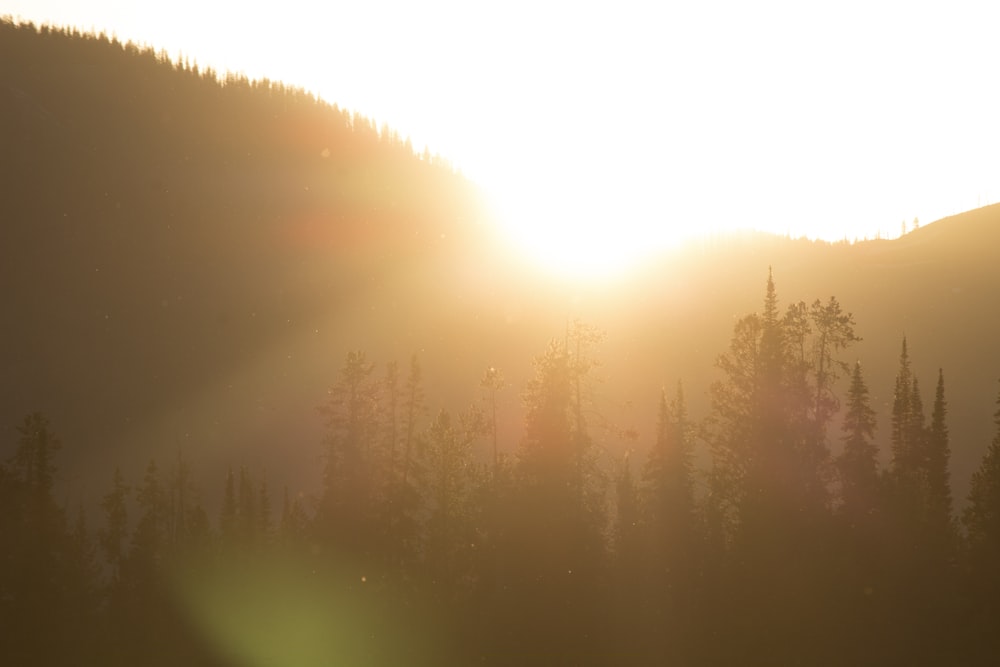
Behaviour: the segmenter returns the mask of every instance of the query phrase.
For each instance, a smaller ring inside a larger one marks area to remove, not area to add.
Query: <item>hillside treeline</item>
[[[105,36],[0,20],[0,281],[7,289],[9,316],[0,331],[0,348],[9,351],[0,390],[0,410],[8,424],[52,398],[47,387],[64,386],[67,395],[90,394],[95,405],[83,412],[73,400],[44,410],[72,412],[72,436],[115,445],[127,436],[98,415],[114,406],[139,422],[153,419],[158,406],[176,404],[222,376],[260,360],[261,352],[284,344],[292,327],[299,333],[322,327],[334,314],[344,320],[363,312],[384,313],[388,303],[412,304],[411,294],[434,282],[435,271],[478,233],[479,198],[473,186],[442,159],[413,149],[404,138],[370,119],[283,84],[200,68],[195,63],[171,61],[165,54]]]
[[[143,228],[155,227],[166,218],[183,225],[211,219],[216,233],[237,231],[218,224],[229,220],[251,235],[305,210],[318,217],[334,215],[337,229],[347,239],[378,229],[383,245],[428,233],[426,224],[441,232],[453,232],[456,218],[463,214],[461,178],[437,155],[416,153],[408,141],[386,126],[379,129],[371,119],[326,103],[303,90],[275,82],[205,69],[187,61],[174,62],[166,54],[111,38],[49,27],[0,21],[0,149],[4,154],[4,187],[24,214],[70,216],[77,225],[117,218]],[[199,208],[196,220],[183,220],[192,205]],[[21,210],[7,210],[14,219]]]
[[[880,456],[874,441],[875,417],[861,363],[851,362],[856,323],[835,299],[782,306],[769,276],[762,309],[735,321],[729,348],[719,355],[708,415],[689,416],[682,385],[661,393],[656,433],[643,436],[598,410],[600,332],[577,322],[535,357],[533,378],[521,390],[525,413],[519,448],[510,456],[497,444],[496,397],[507,388],[501,369],[486,368],[463,410],[432,409],[418,358],[378,366],[361,351],[349,352],[320,409],[326,424],[321,487],[305,494],[272,487],[263,472],[234,467],[216,488],[196,490],[185,458],[150,463],[141,480],[110,470],[98,520],[55,501],[59,443],[53,427],[38,413],[23,419],[14,456],[0,465],[0,654],[5,664],[519,664],[803,664],[991,664],[1000,648],[1000,404],[995,419],[996,433],[959,515],[949,487],[949,413],[944,372],[924,386],[911,370],[910,351],[902,340],[891,408],[891,450]],[[710,453],[706,467],[696,464],[701,451]]]

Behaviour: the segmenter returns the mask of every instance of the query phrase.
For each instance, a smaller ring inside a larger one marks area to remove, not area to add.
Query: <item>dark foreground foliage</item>
[[[496,448],[495,395],[508,389],[498,368],[487,369],[466,410],[430,412],[417,356],[403,370],[394,361],[379,369],[363,352],[349,352],[321,410],[327,422],[321,487],[312,494],[275,493],[261,474],[237,468],[205,495],[222,500],[217,518],[208,517],[184,459],[150,464],[139,481],[110,470],[97,528],[88,527],[84,512],[58,505],[53,492],[60,443],[44,416],[31,413],[19,427],[15,455],[0,466],[0,653],[3,664],[408,665],[472,664],[691,665],[991,664],[1000,648],[995,630],[1000,626],[1000,420],[959,522],[951,499],[945,374],[939,373],[927,412],[904,339],[893,393],[891,447],[884,468],[873,440],[875,416],[860,363],[844,364],[855,336],[853,317],[834,300],[781,307],[769,277],[762,310],[736,321],[729,348],[720,357],[708,415],[691,418],[681,385],[659,396],[659,427],[646,444],[628,429],[611,429],[595,403],[599,332],[577,323],[535,359],[535,375],[523,390],[525,415],[520,446],[513,457]],[[646,452],[642,461],[607,454],[621,445]],[[695,458],[710,451],[709,467],[700,470]]]

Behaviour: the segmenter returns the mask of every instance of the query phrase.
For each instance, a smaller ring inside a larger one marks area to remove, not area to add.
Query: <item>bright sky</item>
[[[331,102],[390,124],[419,148],[428,145],[482,184],[539,247],[572,239],[611,256],[638,252],[686,232],[748,227],[833,240],[898,235],[903,221],[924,223],[1000,199],[1000,105],[995,68],[1000,61],[1000,5],[994,2],[771,1],[603,2],[400,0],[256,3],[179,0],[154,4],[123,0],[0,0],[0,13],[31,20],[101,30],[215,67],[300,85]]]

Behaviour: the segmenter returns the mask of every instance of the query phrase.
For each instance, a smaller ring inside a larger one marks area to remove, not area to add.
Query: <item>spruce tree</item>
[[[403,405],[405,411],[404,424],[405,424],[402,480],[405,487],[414,466],[416,438],[419,431],[419,423],[425,412],[422,378],[422,371],[417,354],[411,356],[410,371],[405,386],[405,395]]]
[[[317,527],[321,535],[339,548],[371,554],[373,535],[378,529],[374,526],[376,483],[375,467],[378,462],[375,449],[378,421],[378,387],[371,377],[374,365],[368,361],[364,352],[348,352],[338,382],[329,390],[329,401],[320,409],[327,419],[326,454],[323,475],[323,487],[316,518]]]
[[[952,502],[949,467],[950,449],[943,370],[939,369],[938,379],[930,426],[926,435],[925,460],[926,491],[929,515],[928,519],[935,530],[949,536],[952,531]]]
[[[837,461],[841,484],[841,513],[853,526],[871,516],[878,504],[879,484],[877,456],[878,450],[873,441],[876,425],[876,412],[870,407],[869,392],[863,377],[861,363],[857,362],[854,366],[847,396],[846,411],[842,427],[843,433],[844,449]]]
[[[888,475],[888,488],[893,528],[896,535],[895,539],[914,548],[915,542],[919,541],[920,526],[926,514],[925,470],[925,430],[923,410],[918,380],[912,373],[906,337],[904,337],[895,381],[891,425],[891,460]]]
[[[4,502],[2,527],[6,530],[0,537],[0,625],[0,654],[14,664],[60,664],[68,661],[69,657],[61,655],[64,630],[61,617],[70,602],[67,598],[68,571],[65,564],[72,551],[64,512],[56,503],[53,493],[56,471],[55,454],[62,446],[50,427],[47,418],[38,412],[27,415],[17,428],[18,442],[9,469],[0,468],[0,499]]]
[[[682,385],[678,383],[675,397],[668,402],[665,391],[661,392],[656,438],[643,472],[643,520],[650,531],[655,558],[665,570],[678,569],[676,562],[683,553],[692,550],[696,532],[695,519],[692,427],[689,421]]]
[[[972,475],[967,506],[961,516],[967,531],[971,568],[974,581],[979,592],[979,598],[989,605],[994,616],[1000,618],[1000,571],[996,568],[1000,560],[1000,393],[998,393],[994,418],[995,434],[976,472]]]
[[[129,488],[125,483],[120,469],[116,467],[112,482],[112,488],[102,499],[101,506],[105,514],[105,528],[99,532],[99,543],[106,561],[110,568],[111,584],[113,588],[121,580],[123,566],[125,558],[125,541],[128,534],[127,499]]]
[[[913,441],[912,422],[913,378],[911,370],[906,337],[904,335],[899,361],[899,366],[895,380],[891,418],[891,468],[893,476],[900,481],[913,475],[912,471],[916,468],[918,455],[916,445]]]
[[[803,628],[827,622],[823,608],[837,588],[822,573],[832,566],[829,484],[832,472],[825,430],[837,400],[833,390],[840,363],[836,355],[856,339],[851,316],[843,314],[835,300],[810,312],[802,303],[792,305],[780,318],[773,275],[769,272],[762,312],[738,320],[728,352],[720,357],[717,364],[726,377],[711,386],[712,409],[706,428],[713,460],[708,503],[712,540],[718,545],[720,528],[729,553],[730,594],[757,601],[753,609],[733,610],[734,646],[744,646],[756,662],[787,663],[798,651],[815,651],[819,648],[789,641],[779,648],[759,645],[761,634],[774,627]]]
[[[562,340],[553,340],[542,355],[535,359],[535,373],[524,394],[526,421],[516,469],[517,480],[510,509],[511,520],[502,547],[509,593],[517,600],[499,622],[516,626],[524,644],[523,652],[542,656],[557,651],[571,662],[580,662],[598,647],[606,628],[596,615],[603,607],[599,597],[604,591],[594,583],[602,580],[605,561],[604,544],[604,477],[596,463],[596,453],[583,415],[592,409],[590,390],[591,371],[596,364],[591,351],[594,339],[586,327],[573,327]]]
[[[655,441],[644,468],[640,493],[641,505],[642,553],[633,567],[641,578],[634,600],[649,618],[635,620],[640,624],[654,621],[655,625],[646,629],[659,639],[650,646],[650,660],[686,663],[691,659],[686,652],[691,644],[703,591],[701,587],[701,572],[704,562],[703,535],[695,502],[694,483],[694,428],[690,421],[682,385],[678,383],[674,397],[668,401],[665,391],[661,391]]]
[[[136,491],[136,498],[139,514],[133,535],[129,560],[131,573],[134,578],[133,585],[145,590],[157,584],[161,572],[168,543],[167,527],[168,505],[165,491],[158,466],[154,460],[150,460],[143,479],[143,483]]]
[[[424,551],[430,576],[437,583],[436,590],[440,599],[450,602],[470,587],[474,579],[472,553],[478,540],[475,533],[471,508],[473,460],[472,445],[482,432],[482,422],[477,413],[471,413],[461,416],[457,424],[446,410],[441,410],[424,434],[426,471],[423,482],[427,514]]]

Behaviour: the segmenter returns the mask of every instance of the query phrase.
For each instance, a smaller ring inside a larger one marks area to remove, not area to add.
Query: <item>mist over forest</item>
[[[476,187],[447,162],[361,115],[282,84],[216,72],[106,37],[3,20],[0,27],[0,270],[8,310],[0,334],[0,662],[12,664],[687,664],[991,664],[1000,648],[1000,407],[998,385],[1000,207],[992,206],[908,228],[899,239],[832,244],[749,232],[694,241],[605,284],[557,280],[518,255],[500,233]]]

